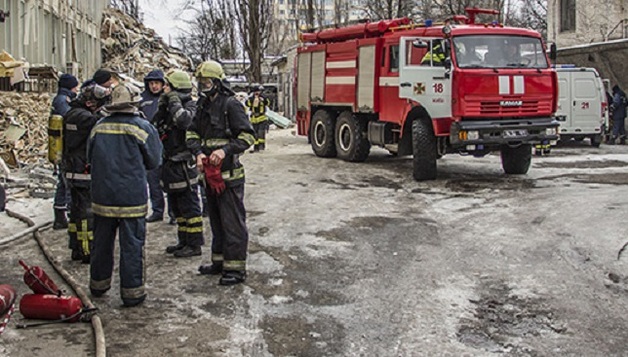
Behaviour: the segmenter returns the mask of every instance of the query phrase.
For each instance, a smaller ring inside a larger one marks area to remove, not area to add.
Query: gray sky
[[[178,17],[185,19],[190,17],[192,13],[188,12],[182,13],[181,6],[187,0],[139,0],[140,9],[143,13],[143,21],[146,26],[155,30],[167,43],[170,35],[172,39],[172,44],[175,44],[175,38],[179,32],[176,27],[185,27],[184,21],[180,20]]]

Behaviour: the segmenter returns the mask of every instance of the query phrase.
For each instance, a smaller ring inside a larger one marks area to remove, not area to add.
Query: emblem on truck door
[[[518,100],[503,100],[505,101],[500,101],[500,106],[507,107],[511,107],[520,106],[522,105],[522,101]]]
[[[422,83],[416,83],[413,89],[415,94],[418,95],[424,94],[426,89],[424,84]]]

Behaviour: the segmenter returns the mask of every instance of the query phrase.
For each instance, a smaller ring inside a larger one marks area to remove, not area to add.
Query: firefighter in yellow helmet
[[[224,72],[221,65],[214,61],[207,61],[200,64],[195,73],[198,83],[200,97],[197,103],[197,111],[192,124],[188,130],[188,145],[196,156],[196,164],[205,177],[208,213],[212,232],[212,246],[211,265],[202,265],[198,268],[201,274],[222,275],[218,284],[225,285],[232,285],[244,282],[246,277],[246,261],[248,245],[248,231],[246,225],[246,214],[243,200],[245,179],[244,168],[238,157],[255,142],[254,131],[240,102],[234,97],[234,93],[224,82]]]
[[[265,150],[266,136],[269,127],[269,123],[266,114],[267,107],[270,106],[270,100],[262,95],[264,87],[260,85],[254,85],[252,93],[245,103],[250,112],[250,120],[253,126],[256,136],[254,148],[251,152],[257,152]]]
[[[172,211],[178,225],[177,243],[166,248],[166,252],[180,258],[202,255],[201,247],[204,242],[200,203],[198,195],[198,174],[196,168],[196,159],[186,144],[186,133],[196,113],[196,105],[191,96],[192,83],[188,74],[179,70],[171,70],[165,76],[164,92],[159,99],[157,112],[153,119],[164,148],[161,181],[162,188],[167,194],[168,206]]]

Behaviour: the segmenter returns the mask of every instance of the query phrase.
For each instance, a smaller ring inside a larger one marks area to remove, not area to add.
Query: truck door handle
[[[403,87],[410,87],[411,85],[412,84],[408,82],[407,82],[400,83],[400,86]]]
[[[576,101],[573,101],[573,106],[576,106]]]

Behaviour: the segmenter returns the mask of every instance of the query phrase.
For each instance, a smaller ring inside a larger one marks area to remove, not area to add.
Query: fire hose
[[[39,229],[53,223],[49,221],[41,224],[35,225],[34,221],[28,217],[10,210],[6,209],[7,214],[11,217],[18,219],[26,223],[30,228],[4,239],[0,240],[1,245],[20,238],[32,233],[44,255],[55,270],[67,283],[80,299],[85,307],[85,311],[82,312],[94,311],[96,308],[89,297],[76,281],[73,276],[68,273],[56,260],[49,249],[43,242]],[[91,323],[94,333],[96,357],[106,357],[106,350],[105,337],[101,319],[98,315],[94,314],[91,317]],[[34,324],[28,326],[35,326],[41,324]],[[45,322],[41,325],[50,323],[51,322]]]

